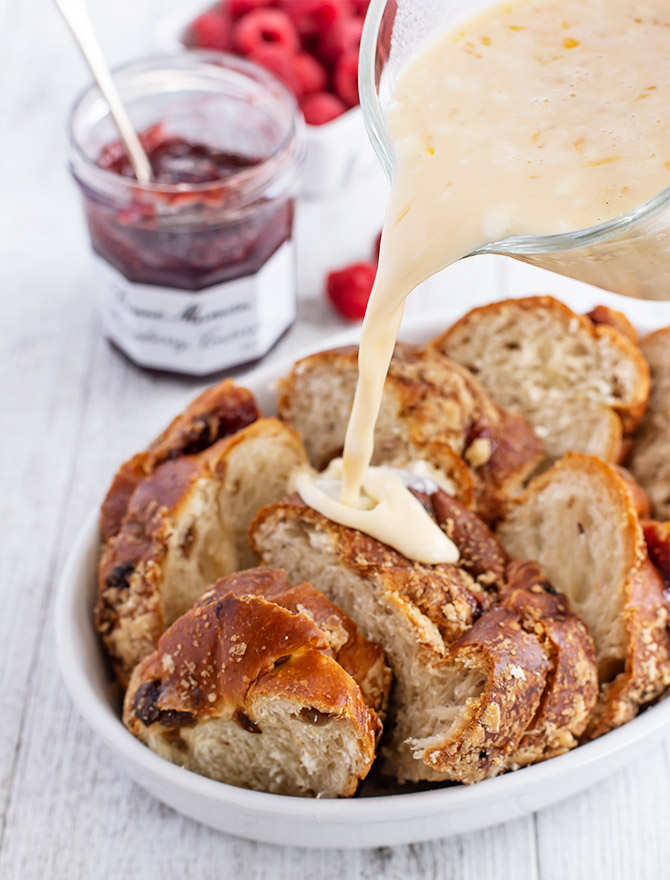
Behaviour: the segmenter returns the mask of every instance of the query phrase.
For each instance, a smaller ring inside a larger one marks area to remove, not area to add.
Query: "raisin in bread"
[[[650,334],[641,341],[641,349],[650,367],[652,382],[649,404],[635,437],[629,468],[651,497],[653,514],[660,520],[670,520],[670,327],[665,327]]]
[[[505,769],[561,752],[575,745],[585,727],[597,693],[593,645],[583,625],[562,606],[534,612],[500,604],[515,592],[507,581],[508,557],[486,526],[456,501],[438,489],[430,493],[415,493],[459,548],[459,565],[429,566],[413,562],[371,537],[328,520],[294,496],[261,510],[250,528],[250,541],[266,564],[283,567],[292,581],[309,580],[352,617],[365,635],[381,644],[394,673],[388,737],[383,750],[385,771],[404,782],[453,780],[472,783]],[[535,576],[530,586],[517,572],[515,591],[543,591],[542,579]],[[556,618],[555,634],[543,618]]]
[[[636,330],[624,314],[607,306],[602,305],[598,305],[584,315],[595,325],[605,325],[613,327],[635,344],[638,344],[638,335]]]
[[[643,531],[650,559],[659,572],[670,595],[670,522],[662,522],[651,520],[642,520]]]
[[[491,400],[477,380],[466,370],[434,351],[399,343],[396,348],[386,381],[382,405],[376,425],[373,463],[403,467],[411,459],[423,459],[428,462],[438,483],[467,504],[474,486],[476,510],[486,519],[494,519],[498,512],[500,498],[516,490],[542,457],[541,444],[521,417],[509,415]],[[356,348],[319,352],[299,361],[279,386],[278,415],[300,432],[312,464],[319,469],[341,453],[358,375]]]
[[[201,393],[144,451],[136,454],[122,465],[115,477],[101,508],[100,527],[102,538],[106,540],[118,532],[132,494],[139,483],[156,469],[164,461],[199,452],[226,436],[233,434],[255,421],[260,415],[253,395],[246,389],[235,385],[232,380],[227,379]]]
[[[380,648],[359,635],[353,622],[307,582],[292,588],[283,572],[258,567],[220,580],[161,636],[157,649],[134,670],[125,699],[123,721],[130,731],[159,755],[183,767],[219,781],[258,790],[298,796],[350,797],[371,767],[391,678]]]
[[[135,487],[118,531],[103,544],[98,573],[99,592],[95,619],[120,682],[125,685],[135,664],[155,649],[160,633],[189,608],[196,597],[217,578],[257,562],[246,540],[247,527],[258,510],[264,505],[285,495],[292,470],[306,464],[306,455],[296,431],[273,418],[259,420],[197,454],[167,459]]]
[[[497,528],[497,536],[509,553],[524,559],[537,561],[553,585],[568,598],[572,610],[584,620],[594,640],[599,673],[600,695],[586,735],[591,739],[631,719],[643,705],[660,695],[670,682],[670,648],[668,636],[668,602],[661,577],[650,560],[641,527],[626,482],[614,468],[596,458],[570,453],[543,475],[534,478]]]
[[[608,461],[618,461],[622,452],[622,437],[636,428],[643,414],[649,393],[649,371],[638,347],[620,327],[624,327],[611,310],[597,312],[594,320],[573,313],[567,306],[547,295],[499,302],[473,309],[433,342],[436,349],[471,370],[494,400],[510,411],[524,415],[535,431],[544,441],[549,464],[569,450],[595,455]]]

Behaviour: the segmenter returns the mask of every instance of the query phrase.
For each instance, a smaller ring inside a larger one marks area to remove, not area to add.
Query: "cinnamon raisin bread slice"
[[[556,460],[569,450],[595,455],[609,461],[619,460],[623,434],[633,431],[642,417],[649,393],[649,371],[640,350],[627,334],[613,326],[615,313],[608,310],[607,323],[597,323],[573,312],[565,305],[548,295],[497,302],[472,310],[433,342],[436,349],[471,370],[494,400],[511,412],[522,414],[544,441],[549,462]]]
[[[232,436],[223,439],[196,455],[186,455],[165,461],[134,488],[118,532],[104,543],[98,570],[99,592],[95,619],[121,684],[125,684],[135,664],[155,649],[159,635],[190,606],[196,597],[218,577],[256,563],[256,558],[248,546],[246,534],[249,523],[262,506],[281,497],[287,490],[289,478],[295,468],[306,465],[306,455],[296,431],[274,418],[258,420]]]
[[[124,704],[124,723],[138,738],[163,757],[187,769],[220,781],[257,790],[297,796],[350,797],[371,767],[391,678],[380,648],[359,635],[353,622],[307,582],[292,588],[283,572],[260,568],[241,572],[219,581],[161,636],[156,650],[134,669]]]
[[[643,535],[626,482],[614,468],[596,458],[570,453],[543,475],[534,478],[497,528],[497,536],[510,554],[538,562],[552,584],[568,598],[572,611],[584,620],[595,643],[600,689],[599,700],[586,733],[591,739],[631,719],[641,706],[657,697],[670,684],[670,647],[668,637],[668,603],[661,577],[649,559]]]
[[[502,598],[502,604],[519,615],[522,627],[537,637],[550,664],[550,672],[535,715],[515,750],[506,758],[506,767],[514,768],[546,759],[563,753],[576,746],[587,727],[598,697],[598,675],[593,641],[581,619],[570,613],[569,604],[564,596],[556,591],[536,563],[512,560],[507,571],[507,579]]]
[[[232,380],[226,379],[202,393],[143,451],[136,454],[122,465],[115,477],[101,508],[100,527],[102,538],[106,540],[118,532],[134,489],[164,461],[200,452],[220,439],[234,433],[255,421],[260,415],[253,395],[246,389],[235,385]]]
[[[663,520],[670,520],[670,326],[658,330],[641,340],[641,350],[650,366],[652,382],[648,408],[635,436],[629,467],[651,498],[654,517]]]
[[[542,457],[541,444],[520,416],[509,415],[491,400],[477,380],[466,370],[434,351],[400,343],[396,348],[386,381],[382,404],[375,430],[374,464],[402,465],[407,459],[424,459],[433,467],[439,483],[466,503],[474,485],[476,510],[486,519],[494,519],[498,512],[500,498],[516,490]],[[312,464],[319,469],[341,453],[358,375],[356,348],[319,352],[300,361],[279,386],[278,415],[300,432]]]
[[[250,528],[251,543],[267,564],[284,567],[293,582],[307,578],[358,623],[362,632],[382,645],[395,678],[390,709],[390,735],[384,748],[385,770],[402,781],[449,780],[471,783],[513,766],[563,751],[575,744],[585,725],[595,698],[595,665],[590,640],[581,623],[559,608],[553,616],[570,624],[562,664],[571,664],[574,703],[567,697],[562,677],[554,675],[556,654],[540,616],[493,604],[510,591],[506,585],[507,556],[485,525],[453,499],[438,489],[431,493],[415,492],[460,549],[459,565],[428,566],[412,562],[385,545],[357,531],[335,524],[293,497],[261,510]],[[538,731],[538,737],[527,743],[523,738],[533,725]],[[544,695],[557,688],[555,697]],[[540,589],[537,577],[532,587]]]

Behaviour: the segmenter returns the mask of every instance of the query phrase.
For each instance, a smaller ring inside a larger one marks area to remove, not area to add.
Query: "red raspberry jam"
[[[296,304],[294,253],[292,237],[296,185],[305,153],[296,103],[283,86],[267,72],[231,56],[198,52],[130,65],[115,75],[154,172],[151,184],[139,185],[122,145],[116,138],[104,104],[95,89],[88,90],[75,108],[72,119],[72,171],[81,188],[92,245],[97,258],[99,277],[94,288],[106,333],[130,358],[145,366],[202,375],[256,360],[267,352],[295,318]]]
[[[221,282],[249,275],[258,271],[278,248],[291,237],[294,209],[294,199],[285,200],[244,217],[209,225],[194,224],[171,226],[160,222],[160,214],[172,205],[176,211],[185,211],[190,202],[194,211],[202,199],[202,192],[179,191],[163,194],[159,208],[140,199],[133,205],[118,211],[94,200],[87,202],[85,208],[94,250],[132,281],[196,291]],[[184,138],[167,135],[159,123],[139,135],[152,167],[155,184],[196,186],[202,184],[220,184],[207,188],[207,206],[210,211],[219,205],[223,213],[226,204],[235,200],[238,172],[260,165],[265,158],[226,152]],[[98,167],[134,181],[134,172],[123,146],[118,140],[103,146],[97,161]]]
[[[151,164],[154,182],[161,184],[197,184],[225,180],[241,169],[251,167],[260,163],[264,157],[244,156],[215,149],[204,144],[194,142],[182,137],[167,136],[162,125],[158,123],[138,135]],[[100,167],[125,177],[136,178],[124,147],[120,141],[114,141],[103,147],[97,162]]]

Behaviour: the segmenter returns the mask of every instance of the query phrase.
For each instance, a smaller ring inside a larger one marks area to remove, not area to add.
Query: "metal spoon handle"
[[[142,184],[150,183],[152,178],[151,165],[128,116],[106,62],[89,16],[85,0],[54,0],[72,32],[100,90],[109,107],[110,113],[118,129],[137,179]]]

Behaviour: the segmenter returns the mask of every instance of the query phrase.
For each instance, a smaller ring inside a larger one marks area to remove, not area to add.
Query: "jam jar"
[[[138,365],[193,375],[205,375],[262,358],[296,318],[296,280],[293,223],[296,190],[305,154],[303,125],[294,99],[278,80],[259,67],[223,53],[193,52],[184,55],[160,57],[127,65],[115,71],[115,81],[153,167],[152,183],[137,183],[104,101],[95,86],[86,91],[73,108],[70,124],[70,169],[80,187],[97,270],[94,291],[106,336]]]

